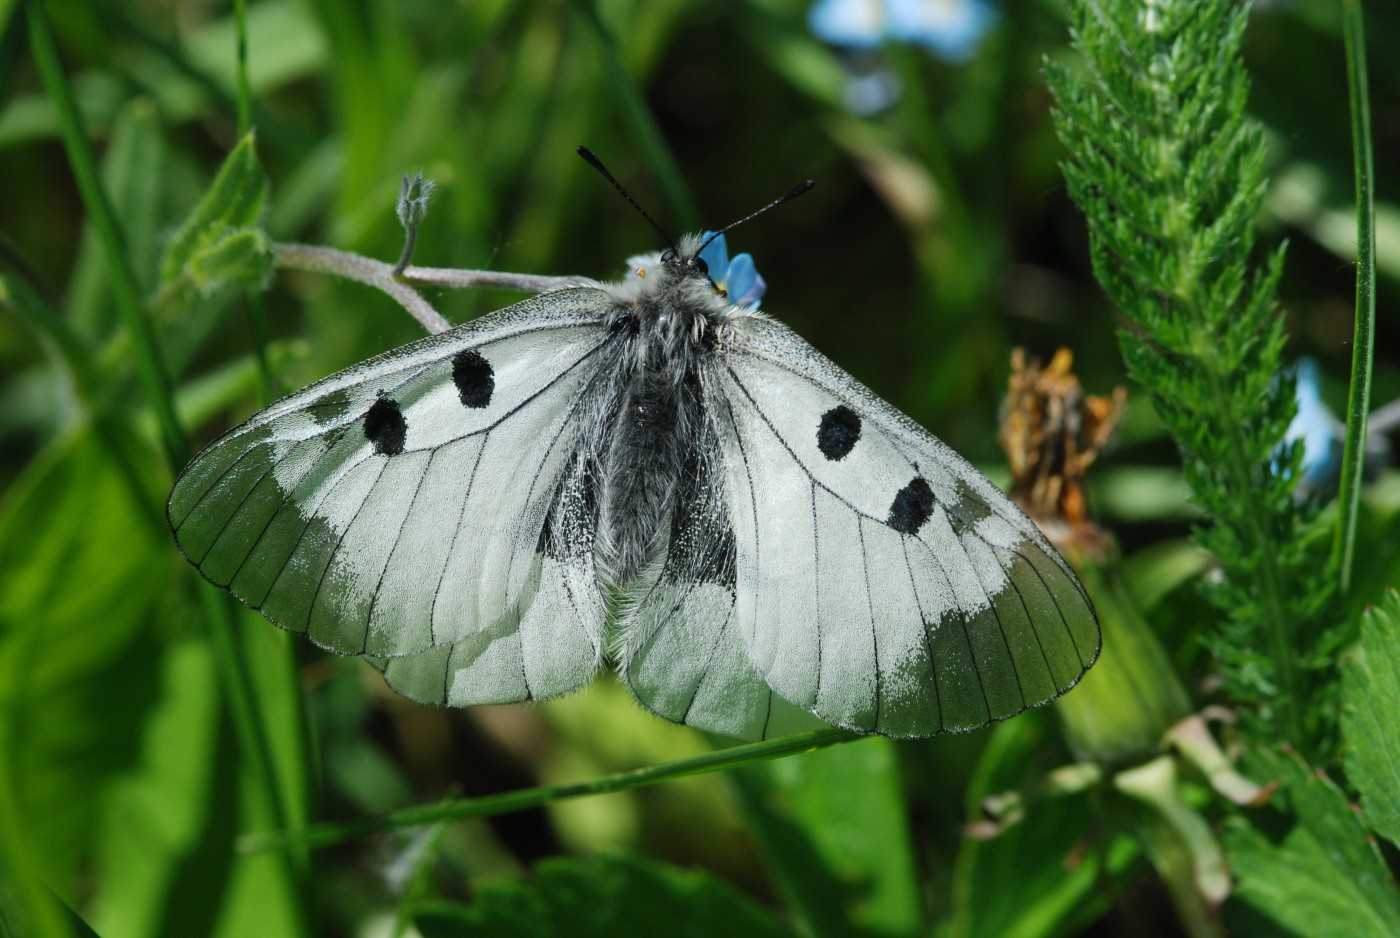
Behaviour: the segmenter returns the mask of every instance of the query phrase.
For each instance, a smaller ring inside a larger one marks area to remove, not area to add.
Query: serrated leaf
[[[1375,831],[1392,842],[1400,844],[1400,662],[1400,594],[1393,589],[1387,592],[1380,605],[1367,611],[1362,618],[1360,656],[1343,671],[1343,731],[1345,739],[1347,776],[1360,792],[1365,821]]]
[[[1226,838],[1231,863],[1239,881],[1235,895],[1264,915],[1297,934],[1315,938],[1389,938],[1400,933],[1400,893],[1379,852],[1342,793],[1328,778],[1307,768],[1298,759],[1271,755],[1267,761],[1284,785],[1299,821],[1277,845],[1241,821],[1232,826]]]
[[[775,938],[791,938],[791,933],[767,912],[728,884],[704,871],[688,870],[631,856],[586,858],[555,858],[539,863],[532,881],[488,884],[480,887],[472,904],[434,903],[421,905],[414,914],[415,925],[425,938],[610,938],[619,935],[665,935],[669,938],[704,938],[723,934]]]
[[[161,282],[168,285],[214,261],[206,255],[212,251],[217,253],[231,230],[251,228],[258,223],[266,200],[269,182],[257,159],[254,134],[250,132],[238,144],[225,160],[211,186],[167,246],[161,267]]]

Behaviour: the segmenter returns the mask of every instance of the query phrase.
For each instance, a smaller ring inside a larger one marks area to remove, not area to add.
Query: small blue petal
[[[1303,359],[1298,362],[1296,377],[1296,392],[1297,411],[1285,434],[1285,442],[1302,441],[1304,450],[1302,472],[1303,482],[1314,489],[1330,486],[1338,471],[1342,446],[1342,424],[1322,400],[1320,388],[1319,368],[1312,359]]]
[[[862,75],[853,75],[848,78],[845,89],[845,101],[848,109],[858,116],[870,116],[886,110],[898,101],[901,89],[897,77],[887,70],[883,69]]]
[[[698,256],[704,260],[712,278],[718,280],[724,273],[730,262],[727,247],[726,237],[722,234],[717,237],[700,252]],[[701,239],[702,243],[710,238],[713,232],[706,230],[701,233]]]
[[[822,41],[838,46],[869,49],[878,46],[883,40],[885,21],[883,0],[820,0],[809,10],[808,25],[813,34]]]
[[[995,18],[995,11],[983,0],[885,0],[889,18],[889,32],[895,39],[921,44],[949,62],[962,62],[969,58]]]
[[[738,306],[757,306],[766,291],[766,283],[757,272],[751,254],[741,253],[735,257],[730,264],[725,277],[725,286],[731,303]]]

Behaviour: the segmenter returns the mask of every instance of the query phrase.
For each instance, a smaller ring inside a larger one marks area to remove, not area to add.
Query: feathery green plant
[[[1080,63],[1047,65],[1057,102],[1056,127],[1071,156],[1064,168],[1071,195],[1087,216],[1095,275],[1128,322],[1119,334],[1123,359],[1177,442],[1193,494],[1212,519],[1197,535],[1219,561],[1222,576],[1207,588],[1224,621],[1205,635],[1234,699],[1250,703],[1262,724],[1299,745],[1305,740],[1304,688],[1308,673],[1305,626],[1327,600],[1328,588],[1306,547],[1307,519],[1293,498],[1301,450],[1279,448],[1294,411],[1293,382],[1281,366],[1286,333],[1273,299],[1284,261],[1282,248],[1255,258],[1256,221],[1265,192],[1265,148],[1259,129],[1246,115],[1248,81],[1240,54],[1249,5],[1235,0],[1078,0],[1074,39]]]

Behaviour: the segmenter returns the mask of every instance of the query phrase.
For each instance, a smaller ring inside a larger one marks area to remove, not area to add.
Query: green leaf
[[[140,728],[153,703],[159,643],[149,626],[175,569],[163,531],[147,506],[137,502],[102,441],[86,431],[61,440],[44,451],[10,487],[0,508],[0,663],[13,677],[0,686],[0,720],[9,724],[4,761],[14,784],[16,805],[33,841],[44,844],[41,870],[56,889],[66,889],[89,848],[104,786],[130,763],[140,742]],[[148,450],[137,474],[146,479],[161,479]]]
[[[1366,611],[1362,619],[1360,655],[1343,672],[1343,730],[1345,738],[1347,776],[1360,792],[1365,820],[1375,832],[1400,845],[1400,677],[1400,593],[1390,589],[1379,606]]]
[[[254,134],[249,132],[226,158],[210,188],[168,244],[161,266],[161,284],[169,286],[186,277],[205,293],[222,284],[217,278],[242,283],[255,282],[266,274],[268,260],[260,255],[258,248],[267,251],[266,238],[260,245],[246,233],[259,223],[268,191],[268,180],[257,160]],[[248,265],[247,270],[232,265],[241,259]]]
[[[1086,792],[1064,797],[1038,800],[1029,806],[1026,817],[991,840],[964,839],[955,864],[952,914],[945,933],[950,938],[1034,938],[1072,933],[1100,916],[1108,904],[1100,882],[1105,876],[1119,874],[1134,861],[1136,851],[1130,839],[1121,836],[1096,843],[1091,832],[1103,819]],[[992,733],[966,791],[969,808],[975,810],[988,795],[1036,786],[1045,767],[1035,760],[1046,744],[1048,717],[1036,712],[998,726]]]
[[[882,934],[914,934],[921,929],[922,910],[895,745],[887,739],[871,739],[801,755],[784,761],[745,767],[733,777],[773,875],[795,913],[801,914],[813,935],[849,932],[850,925]]]
[[[99,886],[92,906],[94,923],[101,933],[112,935],[154,935],[179,923],[199,930],[200,923],[189,920],[193,908],[179,914],[177,904],[208,905],[203,901],[220,895],[225,866],[206,855],[202,870],[193,863],[204,840],[214,840],[215,813],[225,799],[215,793],[220,717],[216,673],[206,644],[189,638],[169,644],[155,678],[160,698],[144,723],[134,766],[111,786],[98,832],[98,843],[94,865]]]
[[[1084,586],[1093,598],[1102,629],[1104,649],[1095,667],[1085,676],[1075,692],[1054,701],[1068,744],[1077,757],[1101,763],[1118,763],[1146,756],[1158,748],[1167,729],[1190,712],[1190,700],[1165,650],[1123,583],[1117,569],[1085,566],[1080,570]]]
[[[1267,761],[1281,780],[1299,820],[1277,845],[1240,820],[1228,830],[1227,843],[1231,863],[1239,881],[1236,894],[1240,899],[1294,933],[1312,938],[1382,938],[1400,934],[1400,893],[1376,847],[1340,790],[1321,773],[1311,771],[1299,759],[1269,754]]]
[[[102,177],[117,217],[122,219],[132,266],[144,289],[154,285],[159,261],[162,226],[168,223],[161,210],[169,176],[152,168],[165,166],[169,160],[158,113],[150,100],[138,97],[119,113],[103,156]],[[119,325],[119,314],[111,297],[107,263],[99,238],[90,219],[85,226],[69,289],[67,307],[74,329],[86,337],[105,338]]]
[[[184,271],[191,282],[201,293],[209,294],[228,285],[261,287],[272,270],[273,257],[270,239],[259,229],[248,227],[241,228],[219,227],[210,230],[203,247],[192,256]]]
[[[714,935],[739,935],[757,938],[791,936],[770,914],[714,875],[632,857],[618,856],[583,859],[557,858],[541,861],[529,883],[494,883],[481,886],[472,905],[437,903],[419,905],[413,917],[424,938],[611,938],[618,935],[665,935],[669,938],[707,938]]]

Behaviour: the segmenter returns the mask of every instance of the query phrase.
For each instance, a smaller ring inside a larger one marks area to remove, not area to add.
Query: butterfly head
[[[659,263],[674,277],[710,280],[708,263],[700,254],[697,248],[686,253],[672,246],[661,253]],[[686,239],[687,241],[694,240],[698,243],[698,239]]]

